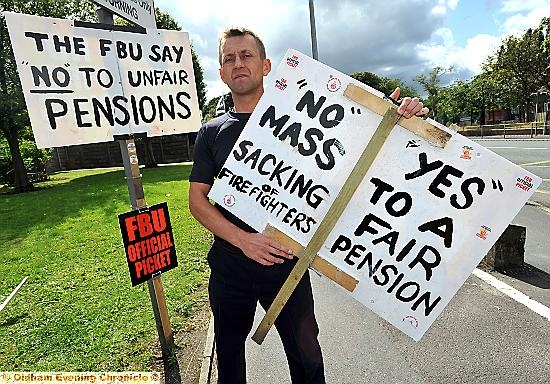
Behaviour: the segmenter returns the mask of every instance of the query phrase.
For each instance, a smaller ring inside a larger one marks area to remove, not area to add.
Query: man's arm
[[[203,226],[219,237],[227,241],[233,245],[241,249],[246,256],[263,265],[269,266],[275,264],[279,264],[284,262],[283,258],[289,259],[293,259],[292,250],[269,238],[259,233],[250,233],[241,229],[226,219],[217,208],[210,203],[207,196],[211,188],[209,184],[194,182],[190,182],[189,201],[189,208],[191,213]]]

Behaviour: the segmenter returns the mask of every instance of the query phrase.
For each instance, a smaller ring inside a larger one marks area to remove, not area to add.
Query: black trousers
[[[245,342],[252,328],[257,302],[267,311],[295,263],[286,261],[282,264],[266,267],[260,265],[248,266],[230,277],[217,275],[213,270],[210,278],[209,287],[210,304],[214,317],[214,326],[218,368],[218,384],[246,384]],[[314,313],[312,292],[309,274],[306,272],[276,321],[275,326],[282,340],[288,363],[293,384],[310,384],[325,383],[322,353],[318,341],[318,328]]]

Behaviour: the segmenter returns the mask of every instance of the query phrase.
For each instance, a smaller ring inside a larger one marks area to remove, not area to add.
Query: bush
[[[53,149],[38,149],[35,144],[33,135],[30,127],[26,127],[20,132],[19,139],[19,146],[25,167],[31,181],[43,181],[47,179],[47,175],[45,169],[46,164],[52,156]],[[14,185],[14,175],[12,159],[7,140],[3,136],[0,140],[0,183],[10,185]]]

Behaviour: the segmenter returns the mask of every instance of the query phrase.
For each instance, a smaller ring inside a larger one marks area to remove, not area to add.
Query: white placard
[[[144,34],[76,27],[71,20],[48,18],[6,12],[5,14],[32,127],[38,148],[111,141],[114,135],[146,133],[149,137],[198,131],[200,118],[189,40],[186,32],[159,30],[149,30]]]
[[[153,0],[90,0],[110,10],[120,16],[136,24],[146,28],[156,28],[155,11]]]
[[[399,126],[395,127],[320,252],[320,256],[359,281],[351,295],[415,340],[420,339],[541,182],[539,178],[463,136],[429,120],[432,124],[452,134],[444,150]],[[351,78],[296,51],[290,49],[277,70],[274,83],[267,85],[263,96],[238,140],[210,193],[212,199],[260,232],[269,223],[306,246],[381,121],[381,116],[343,96],[343,92],[351,82],[380,97],[384,95]]]

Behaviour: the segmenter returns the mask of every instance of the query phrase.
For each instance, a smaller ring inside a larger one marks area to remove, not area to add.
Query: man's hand
[[[235,246],[241,249],[247,257],[263,265],[269,266],[283,263],[285,259],[293,259],[293,250],[259,233],[249,233],[239,228],[224,217],[219,210],[210,203],[208,197],[208,193],[211,189],[211,185],[197,182],[191,182],[189,190],[189,208],[194,217],[204,226],[214,234],[224,239]]]
[[[284,259],[293,259],[293,251],[289,247],[281,245],[281,244],[260,233],[246,233],[240,240],[238,246],[247,257],[263,265],[268,266],[276,264],[280,264],[284,262]]]
[[[427,107],[423,107],[423,103],[416,97],[414,98],[406,97],[401,100],[401,103],[397,111],[398,113],[406,118],[409,118],[413,116],[423,116],[428,114],[429,110]],[[394,100],[398,101],[401,90],[398,86],[392,93],[389,97]]]

